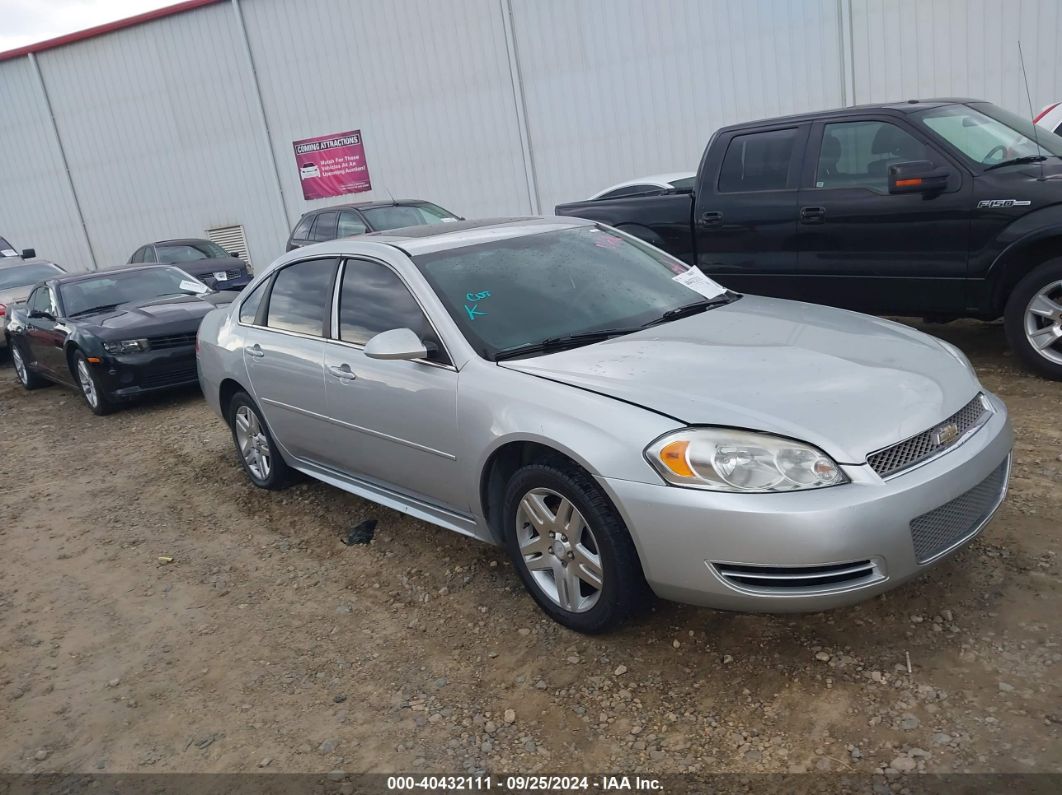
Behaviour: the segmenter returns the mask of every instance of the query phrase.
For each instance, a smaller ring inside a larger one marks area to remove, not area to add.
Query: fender
[[[1010,289],[1028,269],[1023,266],[1026,253],[1031,253],[1035,263],[1050,255],[1046,241],[1062,237],[1062,204],[1053,204],[1025,214],[1015,219],[990,241],[985,249],[972,255],[970,261],[970,276],[976,278],[981,274],[989,291],[986,297],[992,308],[1000,312]],[[1062,253],[1062,246],[1057,250]]]

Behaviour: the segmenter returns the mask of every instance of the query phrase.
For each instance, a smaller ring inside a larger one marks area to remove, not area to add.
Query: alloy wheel
[[[1053,363],[1062,365],[1062,281],[1056,281],[1045,286],[1032,297],[1026,309],[1024,320],[1024,330],[1030,346],[1042,356]]]
[[[77,364],[77,373],[81,388],[87,402],[93,409],[97,408],[99,400],[95,384],[89,371],[87,363],[83,358],[79,358]]]
[[[20,382],[25,385],[27,381],[28,376],[25,363],[16,344],[11,344],[11,354],[16,374]]]
[[[263,481],[268,479],[272,469],[271,452],[268,438],[256,413],[249,407],[244,405],[238,408],[235,415],[235,430],[238,447],[248,469],[255,478]]]
[[[587,612],[598,602],[604,584],[600,549],[592,530],[580,512],[568,498],[548,488],[535,488],[525,494],[519,503],[516,514],[516,538],[523,561],[538,588],[552,601],[563,609],[575,613]]]

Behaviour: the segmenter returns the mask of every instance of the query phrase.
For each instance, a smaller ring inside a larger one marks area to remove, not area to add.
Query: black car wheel
[[[239,460],[246,474],[255,486],[269,490],[280,490],[291,482],[293,472],[284,460],[257,406],[247,393],[239,392],[230,400],[227,416]]]
[[[1062,258],[1054,258],[1040,265],[1019,282],[1008,299],[1004,320],[1009,345],[1028,367],[1049,379],[1062,381]]]
[[[541,609],[560,624],[579,632],[595,635],[620,625],[649,594],[638,556],[626,526],[608,498],[586,473],[575,467],[563,468],[533,463],[518,470],[507,485],[503,512],[508,552],[524,584]]]
[[[116,407],[99,384],[92,369],[85,356],[81,351],[75,351],[72,360],[74,375],[82,395],[90,409],[97,415],[102,416],[113,412]]]
[[[49,382],[31,369],[25,358],[19,343],[13,339],[10,344],[10,353],[17,378],[26,390],[33,390],[47,385]]]

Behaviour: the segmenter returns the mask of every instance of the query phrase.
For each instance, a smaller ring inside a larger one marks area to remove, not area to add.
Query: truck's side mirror
[[[890,194],[939,192],[946,189],[950,173],[947,169],[935,166],[931,161],[913,161],[895,164],[888,166],[888,190]]]
[[[26,259],[31,259],[36,257],[36,253],[34,248],[27,248],[22,250],[21,258]]]

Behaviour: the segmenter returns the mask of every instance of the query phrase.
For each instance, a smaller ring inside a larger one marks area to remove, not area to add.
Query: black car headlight
[[[113,355],[118,355],[134,353],[146,351],[150,349],[150,345],[149,340],[145,338],[135,339],[103,342],[103,346],[106,352]]]

